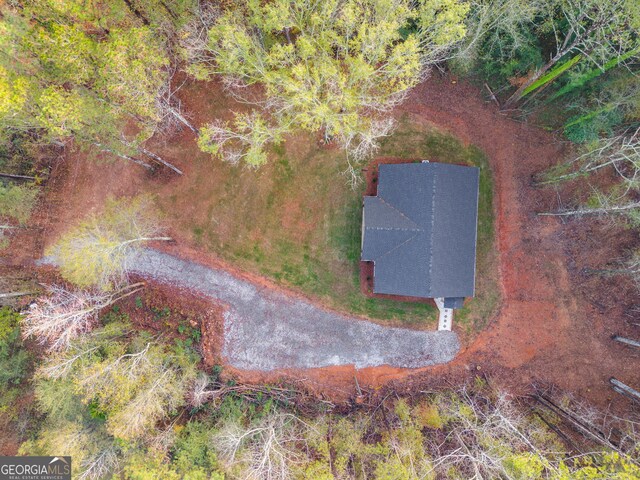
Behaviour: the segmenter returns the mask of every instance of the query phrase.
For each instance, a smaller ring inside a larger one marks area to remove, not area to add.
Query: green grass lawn
[[[487,158],[481,150],[473,145],[464,147],[456,137],[433,130],[425,130],[424,126],[417,125],[404,118],[395,133],[382,144],[381,155],[410,159],[426,159],[439,162],[472,165],[480,167],[479,201],[478,210],[476,296],[465,304],[464,308],[456,312],[453,323],[462,327],[469,333],[482,329],[496,309],[501,299],[497,279],[497,254],[494,243],[493,192],[493,181]]]
[[[189,232],[190,240],[244,269],[267,276],[284,285],[322,299],[328,305],[339,310],[365,316],[385,324],[412,326],[434,326],[437,320],[437,309],[428,304],[369,298],[361,293],[359,282],[359,257],[360,253],[363,185],[354,190],[347,184],[347,178],[340,173],[345,167],[344,153],[338,149],[318,145],[311,136],[299,134],[274,149],[271,163],[255,171],[228,165],[194,153],[203,173],[193,176],[186,195],[198,204],[198,211],[191,215],[173,213],[185,209],[175,208],[176,196],[163,200],[162,208],[180,230]],[[405,158],[409,161],[421,159],[476,165],[481,168],[480,216],[478,254],[478,297],[459,315],[468,326],[479,326],[494,309],[497,301],[497,287],[486,278],[495,278],[493,259],[493,225],[491,199],[491,180],[485,157],[477,148],[464,146],[454,138],[403,120],[395,133],[384,142],[379,155]]]

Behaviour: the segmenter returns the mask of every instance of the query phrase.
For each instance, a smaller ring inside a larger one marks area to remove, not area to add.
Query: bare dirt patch
[[[160,337],[163,341],[189,347],[193,347],[201,351],[203,359],[203,367],[208,368],[221,362],[222,339],[223,329],[223,306],[212,302],[208,299],[185,290],[161,283],[148,283],[145,289],[135,296],[128,297],[125,301],[119,303],[114,314],[126,314],[135,326]]]

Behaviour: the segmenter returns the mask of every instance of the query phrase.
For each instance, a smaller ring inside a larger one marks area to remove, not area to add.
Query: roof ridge
[[[396,231],[407,231],[418,232],[422,232],[425,230],[421,228],[411,228],[389,227],[365,227],[366,230],[375,230]]]
[[[386,252],[378,256],[375,260],[376,261],[380,259],[399,248],[403,246],[418,236],[417,232],[406,240],[396,245],[392,248],[390,249]],[[410,230],[413,231],[415,230]]]
[[[430,296],[432,293],[432,289],[433,251],[434,235],[435,211],[436,197],[437,199],[436,190],[436,186],[437,168],[432,169],[432,174],[430,177],[432,184],[431,192],[432,196],[431,201],[430,230],[429,234],[428,257],[427,261],[428,265],[427,288]]]
[[[420,227],[417,223],[407,216],[407,215],[387,201],[381,196],[377,195],[381,202],[396,212],[402,217],[408,221],[415,226],[415,231],[424,231],[424,229]],[[393,230],[408,230],[410,229],[393,228]]]

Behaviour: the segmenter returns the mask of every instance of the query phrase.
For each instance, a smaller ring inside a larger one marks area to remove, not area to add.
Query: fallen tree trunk
[[[166,161],[156,154],[140,146],[138,149],[140,152],[144,154],[165,166],[169,168],[175,172],[181,175],[184,173],[179,169],[170,163]]]
[[[13,298],[30,295],[37,293],[35,292],[27,291],[23,291],[21,292],[0,293],[0,299],[9,298]]]
[[[543,416],[539,412],[535,412],[536,416],[550,429],[555,433],[568,445],[577,452],[581,454],[583,453],[581,449],[561,430],[557,426],[550,422]]]
[[[587,215],[607,214],[612,213],[618,213],[640,208],[640,202],[632,202],[628,204],[616,206],[593,208],[586,208],[574,210],[570,210],[561,212],[542,212],[536,214],[540,216],[564,216]]]
[[[199,136],[199,130],[194,126],[177,110],[170,106],[168,108],[171,113],[182,123],[194,133]]]
[[[627,385],[613,377],[612,376],[609,380],[610,384],[611,382],[612,387],[616,392],[626,396],[637,402],[640,402],[640,392]]]
[[[609,448],[623,455],[625,454],[613,443],[609,440],[603,432],[594,426],[576,417],[573,413],[566,410],[556,404],[544,395],[534,394],[532,397],[540,404],[554,413],[571,425],[578,431],[584,435],[600,444]]]
[[[0,173],[0,177],[12,179],[17,180],[31,180],[35,181],[37,177],[22,175],[11,174],[5,173]]]
[[[622,337],[618,335],[615,335],[611,338],[614,340],[621,343],[640,348],[640,341],[633,340],[625,337]]]
[[[149,170],[153,170],[153,166],[141,160],[136,159],[127,155],[117,152],[103,145],[98,143],[93,143],[103,151],[117,156],[121,158],[132,162],[142,166]]]

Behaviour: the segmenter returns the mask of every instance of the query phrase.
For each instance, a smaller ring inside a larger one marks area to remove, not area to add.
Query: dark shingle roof
[[[390,294],[432,298],[437,297],[465,297],[474,295],[476,234],[479,174],[478,168],[447,164],[422,162],[403,164],[380,164],[379,169],[378,192],[377,197],[364,197],[362,260],[374,262],[374,292]]]
[[[455,309],[459,309],[463,307],[464,303],[464,297],[445,297],[444,300],[443,304],[444,308]]]

